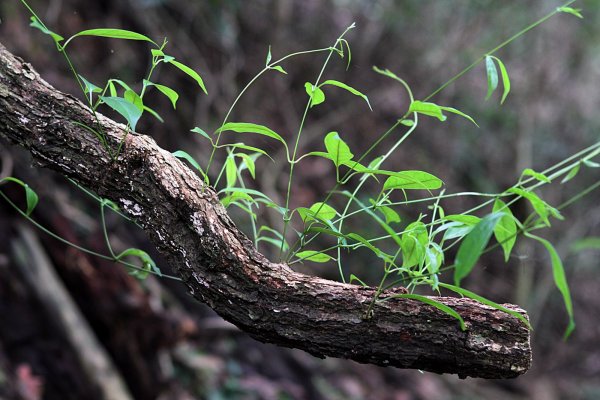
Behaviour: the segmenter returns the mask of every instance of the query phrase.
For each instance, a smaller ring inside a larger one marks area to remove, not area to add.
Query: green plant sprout
[[[323,136],[323,150],[299,154],[300,145],[309,113],[325,101],[329,90],[342,90],[352,95],[373,111],[367,95],[341,81],[326,78],[327,68],[335,55],[345,60],[347,68],[352,60],[350,46],[345,37],[356,25],[349,25],[329,47],[295,52],[274,60],[269,46],[264,66],[242,89],[229,108],[220,126],[210,134],[198,126],[190,130],[211,145],[210,157],[204,167],[185,150],[177,150],[173,155],[186,161],[198,172],[206,184],[214,187],[224,208],[236,206],[249,217],[254,246],[270,245],[278,250],[280,260],[291,265],[305,261],[320,263],[336,261],[341,281],[365,285],[362,279],[352,274],[348,278],[344,266],[345,253],[360,249],[368,249],[382,265],[382,276],[363,318],[371,318],[376,303],[395,298],[406,298],[426,303],[457,319],[462,329],[467,329],[461,316],[454,310],[429,297],[412,293],[418,286],[427,285],[436,293],[443,288],[511,314],[531,327],[522,315],[461,287],[463,280],[470,275],[481,255],[500,247],[507,262],[519,236],[539,242],[549,252],[555,284],[561,294],[569,319],[564,337],[568,337],[575,327],[571,297],[560,257],[550,242],[531,232],[550,226],[553,218],[562,219],[561,210],[600,186],[598,182],[555,208],[541,198],[536,190],[547,184],[563,184],[574,178],[582,167],[600,168],[594,160],[600,153],[600,141],[539,172],[526,168],[514,185],[499,193],[464,192],[447,194],[443,180],[425,171],[415,170],[394,171],[383,169],[383,165],[418,127],[420,117],[435,118],[444,123],[449,115],[464,118],[477,126],[475,119],[454,107],[435,104],[431,99],[482,62],[485,66],[488,100],[502,86],[500,104],[504,103],[511,90],[511,80],[507,69],[497,52],[558,13],[566,13],[582,18],[580,10],[569,7],[576,0],[570,0],[485,53],[430,94],[418,100],[407,82],[390,70],[373,67],[374,72],[399,84],[410,100],[408,109],[361,154],[356,157],[340,132],[331,131]],[[110,149],[98,122],[98,129],[75,122],[92,131],[116,163],[127,133],[135,128],[143,114],[147,113],[162,121],[161,116],[144,103],[144,94],[153,87],[168,98],[175,110],[179,95],[174,89],[152,81],[153,72],[161,64],[169,64],[194,80],[206,94],[204,82],[197,72],[165,53],[166,39],[160,44],[141,34],[119,29],[90,29],[75,34],[67,39],[48,29],[25,0],[20,0],[30,12],[33,26],[52,38],[59,52],[63,54],[95,118],[98,107],[106,105],[123,117],[127,125],[124,135],[117,149]],[[316,79],[304,83],[307,99],[297,131],[290,141],[267,126],[251,122],[233,122],[229,120],[240,99],[260,77],[271,71],[287,75],[283,64],[296,56],[326,54]],[[89,36],[141,41],[151,44],[151,65],[138,93],[120,79],[110,79],[102,86],[97,86],[79,74],[69,58],[66,48],[75,38]],[[106,225],[105,212],[107,208],[128,219],[116,205],[76,185],[99,202],[103,232],[109,255],[98,254],[69,242],[37,224],[30,216],[38,200],[31,187],[14,178],[5,178],[1,183],[10,181],[25,187],[28,210],[19,212],[48,234],[87,253],[124,264],[140,279],[152,274],[165,277],[148,254],[138,249],[128,249],[118,254],[112,249]],[[265,194],[253,188],[249,180],[256,180],[256,161],[263,156],[273,160],[268,150],[244,143],[240,138],[256,135],[275,141],[283,147],[289,173],[283,205],[277,204]],[[290,209],[290,200],[294,186],[294,173],[300,162],[310,157],[319,157],[329,162],[335,174],[335,184],[321,200],[311,205]],[[457,214],[447,214],[441,204],[444,199],[469,196],[483,198],[477,206]],[[370,237],[346,229],[350,219],[371,222],[381,230],[380,236]],[[430,215],[422,214],[414,221],[401,221],[399,207],[429,203]],[[260,207],[271,208],[281,216],[282,230],[258,222]],[[520,199],[527,201],[534,211],[522,222],[513,215],[511,206]],[[330,236],[336,244],[326,248],[312,248],[321,235]],[[380,154],[374,155],[383,141],[399,130],[398,138]],[[385,291],[399,285],[405,286],[411,293],[385,295]],[[214,174],[212,170],[218,151],[224,152],[224,161]],[[363,188],[374,180],[379,192],[372,196]],[[453,270],[453,284],[441,282],[441,274]],[[334,196],[344,202],[341,211],[334,208],[332,200]],[[453,262],[447,259],[448,250],[457,248]],[[137,259],[141,267],[125,261],[130,258]],[[394,193],[401,193],[404,200],[394,201]],[[427,197],[412,197],[413,193],[425,193]],[[358,178],[358,183],[352,186],[351,178]],[[0,190],[0,195],[12,205],[6,196]],[[489,244],[493,235],[496,243]]]

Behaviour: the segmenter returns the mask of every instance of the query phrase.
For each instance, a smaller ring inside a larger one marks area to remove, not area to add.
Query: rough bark
[[[116,148],[125,135],[125,127],[101,115],[95,120],[89,109],[72,96],[59,92],[40,78],[30,65],[15,57],[0,44],[0,137],[29,150],[38,166],[54,169],[117,203],[144,228],[149,238],[164,255],[180,276],[193,296],[211,307],[223,317],[258,340],[301,349],[319,357],[331,356],[351,359],[360,362],[476,377],[495,378],[515,377],[527,371],[531,363],[529,330],[519,320],[505,313],[472,300],[443,297],[435,298],[456,310],[465,320],[468,330],[461,331],[456,319],[420,302],[406,299],[395,299],[376,304],[372,318],[364,319],[365,312],[375,293],[375,289],[340,283],[297,273],[286,265],[268,261],[235,226],[211,189],[189,169],[147,136],[135,133],[127,135],[118,159],[114,161],[95,135],[83,126],[98,128],[99,123],[111,147]],[[505,305],[525,315],[525,311],[513,305]]]

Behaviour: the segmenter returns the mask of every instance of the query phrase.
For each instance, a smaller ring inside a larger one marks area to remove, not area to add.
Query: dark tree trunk
[[[509,378],[525,373],[532,362],[528,328],[517,319],[505,313],[472,300],[443,297],[434,298],[459,312],[469,328],[462,332],[456,319],[418,301],[394,299],[376,304],[372,318],[364,319],[365,312],[375,293],[375,289],[339,283],[294,272],[285,264],[272,263],[256,250],[248,239],[236,228],[219,202],[214,191],[171,154],[157,146],[152,138],[135,133],[126,135],[118,160],[114,161],[95,135],[85,126],[104,131],[108,145],[115,150],[125,134],[125,127],[101,115],[97,122],[87,107],[71,96],[58,91],[42,80],[30,65],[15,57],[0,44],[0,137],[29,150],[38,166],[54,169],[115,202],[142,226],[150,239],[165,256],[187,286],[191,294],[258,340],[301,349],[319,357],[329,356],[347,358],[360,362],[487,378]],[[505,305],[525,315],[525,311],[515,306]]]

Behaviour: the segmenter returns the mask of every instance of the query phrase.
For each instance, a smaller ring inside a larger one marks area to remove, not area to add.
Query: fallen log
[[[53,169],[73,179],[102,196],[114,201],[143,228],[152,242],[165,256],[195,298],[207,304],[223,317],[258,340],[301,349],[319,357],[347,358],[363,363],[457,374],[462,377],[511,378],[526,372],[531,364],[529,329],[517,318],[473,300],[439,296],[434,299],[456,310],[465,321],[468,330],[462,331],[454,318],[429,305],[409,299],[393,299],[375,304],[372,318],[363,318],[375,294],[376,288],[351,285],[300,274],[285,264],[271,262],[255,249],[250,240],[236,228],[219,201],[214,191],[181,162],[159,146],[148,136],[136,133],[127,134],[117,161],[113,159],[92,131],[86,128],[100,125],[109,146],[116,148],[125,135],[125,127],[99,114],[97,121],[90,110],[74,97],[60,92],[44,81],[29,64],[14,56],[0,44],[0,138],[29,150],[37,166]],[[525,311],[514,305],[504,305],[525,315]]]

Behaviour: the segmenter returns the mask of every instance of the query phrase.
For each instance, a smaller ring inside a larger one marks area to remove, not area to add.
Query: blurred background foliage
[[[153,136],[161,146],[171,151],[183,149],[205,164],[211,149],[188,130],[198,125],[208,133],[219,127],[228,108],[244,85],[262,68],[270,44],[274,59],[295,51],[329,46],[350,23],[358,24],[348,37],[352,50],[352,64],[347,72],[344,60],[334,60],[325,77],[346,82],[369,96],[374,111],[343,91],[328,91],[327,102],[310,112],[300,151],[321,150],[323,137],[328,131],[337,130],[357,155],[406,111],[409,101],[403,89],[371,71],[373,65],[392,70],[410,84],[417,98],[422,98],[489,49],[561,4],[552,0],[404,1],[331,0],[275,1],[106,0],[92,3],[78,0],[30,1],[47,26],[66,37],[87,28],[112,27],[137,31],[156,39],[169,38],[168,52],[200,72],[208,89],[208,97],[181,74],[163,67],[156,80],[176,89],[182,96],[174,112],[167,99],[153,93],[150,101],[165,119],[164,125],[150,118],[141,121],[137,130]],[[145,342],[138,337],[130,338],[139,351],[120,354],[114,338],[124,334],[99,310],[92,310],[93,296],[80,287],[85,274],[60,263],[68,249],[59,249],[55,242],[43,239],[56,267],[116,363],[136,398],[395,399],[455,399],[484,398],[595,399],[600,397],[600,351],[598,250],[573,251],[573,245],[582,238],[600,235],[599,193],[593,192],[563,211],[566,221],[557,221],[542,235],[554,242],[564,261],[573,294],[577,329],[566,344],[560,339],[567,320],[559,294],[553,286],[549,259],[543,249],[520,239],[516,255],[505,264],[499,250],[485,256],[464,286],[498,302],[515,302],[529,311],[532,320],[533,368],[524,377],[511,381],[459,380],[455,377],[366,366],[340,360],[318,360],[302,353],[256,343],[186,297],[182,284],[151,278],[135,290],[136,281],[93,259],[89,261],[95,280],[121,279],[147,304],[160,303],[161,315],[177,327],[166,343]],[[597,0],[583,0],[572,5],[583,9],[584,20],[559,14],[498,53],[512,78],[512,92],[502,107],[496,94],[485,102],[486,81],[483,63],[432,99],[435,103],[456,107],[477,119],[480,129],[459,117],[444,122],[423,118],[418,129],[385,166],[389,170],[421,169],[443,178],[448,192],[464,191],[499,192],[512,185],[526,166],[539,171],[598,140],[600,95],[600,5]],[[315,78],[325,55],[307,55],[282,64],[289,74],[269,73],[246,93],[230,120],[265,124],[289,139],[297,131],[306,98],[304,83]],[[76,240],[102,248],[96,207],[74,191],[68,182],[49,172],[29,169],[27,159],[15,149],[3,149],[3,164],[14,163],[14,174],[31,183],[43,198],[51,198],[56,207],[38,210],[35,216],[57,230],[67,229]],[[28,26],[29,14],[17,0],[0,2],[0,41],[13,52],[33,64],[43,77],[62,91],[75,94],[80,91],[50,40]],[[80,73],[98,85],[115,76],[129,83],[139,83],[149,64],[149,53],[145,44],[83,37],[72,44],[69,52]],[[336,183],[330,164],[318,159],[301,163],[292,191],[292,207],[311,205]],[[4,359],[4,377],[12,376],[11,367],[26,362],[43,381],[47,398],[79,398],[65,395],[43,356],[15,350],[6,329],[0,328],[0,368]],[[256,187],[281,204],[287,183],[287,168],[284,163],[273,164],[263,157],[257,165]],[[596,171],[584,168],[572,182],[547,186],[541,194],[551,204],[557,206],[599,179]],[[0,249],[0,277],[9,281],[11,228],[20,220],[4,203],[0,205],[1,234],[6,240]],[[149,249],[140,233],[116,220],[110,221],[113,241]],[[381,275],[366,257],[355,256],[347,269],[373,282]],[[444,202],[445,209],[459,212],[477,204],[470,197]],[[5,282],[1,325],[7,326],[13,284]],[[337,279],[336,267],[304,265],[302,271]],[[283,151],[269,141],[259,142],[282,161]],[[414,218],[425,209],[402,209],[403,218]],[[524,202],[514,212],[523,219],[529,212]],[[151,319],[138,328],[146,333],[156,328]],[[268,213],[262,217],[277,227],[282,222]],[[77,372],[66,368],[70,381],[77,382]],[[53,186],[36,186],[36,182],[50,182]],[[240,218],[240,229],[248,229]]]

